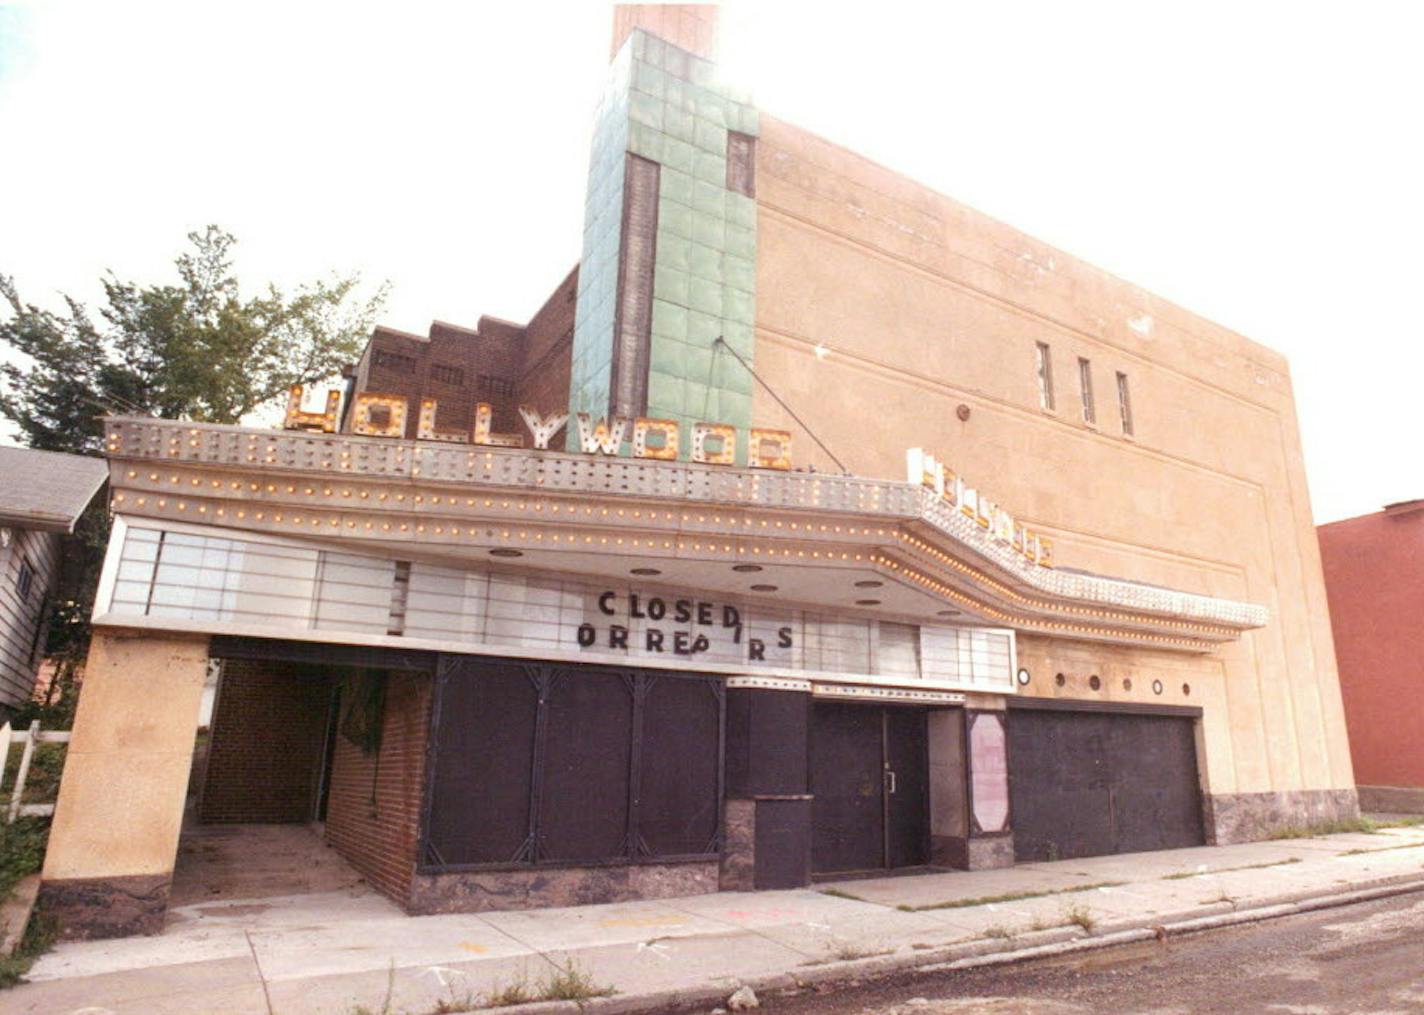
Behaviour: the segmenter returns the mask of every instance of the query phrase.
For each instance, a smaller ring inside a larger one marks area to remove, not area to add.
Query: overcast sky
[[[1424,456],[1419,451],[1424,328],[1418,308],[1424,253],[1424,62],[1419,51],[1424,7],[1416,3],[1020,3],[760,2],[724,4],[724,68],[768,112],[797,123],[1280,351],[1291,358],[1316,521],[1343,518],[1424,494]],[[612,8],[603,2],[474,4],[122,3],[11,5],[0,3],[0,273],[15,276],[28,300],[54,304],[60,290],[96,302],[103,269],[146,282],[166,279],[186,232],[213,221],[238,234],[240,277],[293,283],[335,269],[394,283],[385,323],[423,333],[433,317],[472,325],[481,313],[525,321],[578,258],[591,115],[606,65]]]

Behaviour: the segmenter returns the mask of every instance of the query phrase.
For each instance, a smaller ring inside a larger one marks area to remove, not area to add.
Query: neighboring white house
[[[76,523],[103,486],[109,472],[103,460],[73,455],[0,446],[0,715],[30,697],[42,655],[46,617],[60,576],[65,536],[73,533]]]

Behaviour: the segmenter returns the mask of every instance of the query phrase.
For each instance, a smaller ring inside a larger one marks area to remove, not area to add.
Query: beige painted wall
[[[1269,625],[1207,657],[1024,637],[1019,661],[1035,675],[1026,693],[1203,706],[1206,780],[1213,794],[1353,787],[1317,546],[1309,506],[1290,381],[1283,357],[821,139],[763,114],[757,158],[758,240],[757,368],[855,474],[903,479],[905,449],[924,445],[1029,525],[1055,537],[1057,564],[1264,604],[1272,611]],[[834,466],[760,389],[753,407],[755,424],[793,429],[798,465]],[[1034,355],[1039,340],[1052,346],[1057,406],[1053,414],[1040,409]],[[1082,422],[1077,360],[1091,359],[1098,426]],[[1115,372],[1129,375],[1136,436],[1121,434]],[[1087,688],[1094,672],[1107,681],[1100,693]],[[1061,691],[1052,681],[1059,670],[1071,679]],[[971,410],[967,422],[955,417],[961,403]],[[1159,674],[1165,693],[1150,691]]]
[[[161,637],[151,633],[129,635],[97,630],[92,642],[43,871],[44,880],[167,874],[173,870],[207,664],[207,639]]]

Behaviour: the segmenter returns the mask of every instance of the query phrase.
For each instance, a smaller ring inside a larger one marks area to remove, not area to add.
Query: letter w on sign
[[[604,418],[600,418],[595,425],[588,413],[578,413],[577,418],[581,450],[586,453],[601,453],[605,455],[617,455],[623,442],[629,421],[626,417],[615,417],[611,429]]]

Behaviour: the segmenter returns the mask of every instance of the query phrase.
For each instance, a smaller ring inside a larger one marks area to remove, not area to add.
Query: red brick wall
[[[408,903],[416,858],[419,821],[423,797],[424,764],[432,686],[430,676],[392,672],[388,678],[380,751],[368,755],[344,737],[337,737],[326,823],[326,840],[379,890],[404,906]]]
[[[217,703],[214,711],[206,771],[199,810],[200,820],[206,823],[259,823],[302,822],[312,820],[331,687],[325,671],[313,667],[285,663],[227,660],[224,665]]]
[[[1356,784],[1363,786],[1424,787],[1424,711],[1418,707],[1419,690],[1424,684],[1424,666],[1420,660],[1420,620],[1424,612],[1424,509],[1390,514],[1382,512],[1318,527],[1318,536]]]
[[[571,368],[572,342],[575,316],[578,270],[576,266],[531,320],[527,328],[519,385],[519,402],[533,406],[544,416],[568,409]],[[562,437],[557,436],[549,443],[552,448],[562,447]]]

